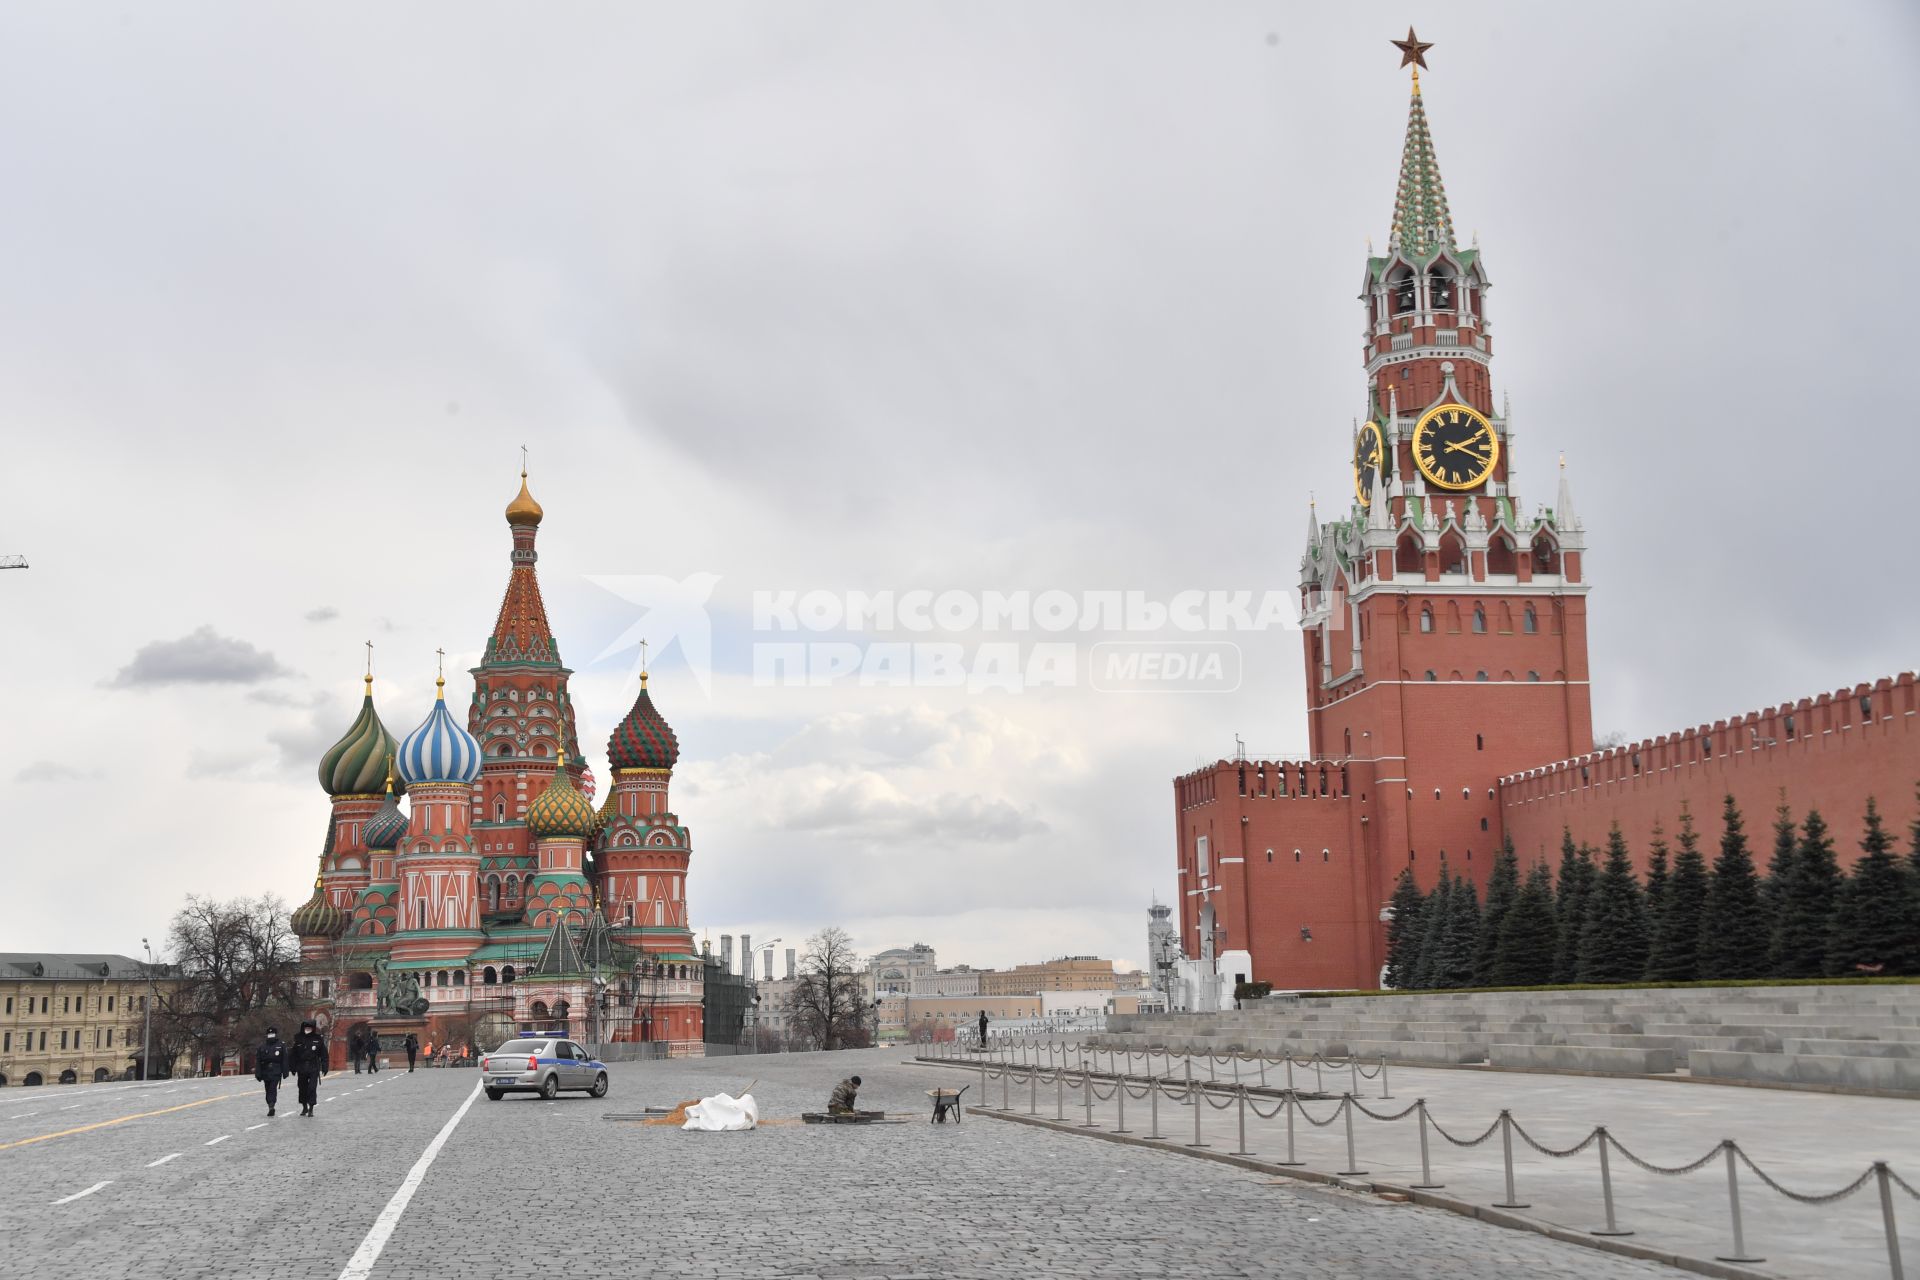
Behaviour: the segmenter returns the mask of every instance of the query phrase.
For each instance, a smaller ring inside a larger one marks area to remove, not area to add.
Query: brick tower
[[[1366,824],[1382,858],[1412,865],[1424,886],[1443,864],[1480,880],[1501,837],[1496,779],[1532,763],[1591,750],[1585,615],[1584,532],[1574,512],[1563,468],[1555,506],[1526,512],[1516,486],[1515,434],[1509,413],[1494,411],[1487,297],[1491,287],[1479,248],[1458,245],[1427,121],[1416,64],[1391,228],[1384,256],[1368,256],[1361,293],[1368,415],[1353,440],[1354,502],[1346,519],[1321,524],[1312,517],[1301,571],[1311,748],[1314,758],[1372,765]],[[1399,866],[1380,868],[1389,886]]]

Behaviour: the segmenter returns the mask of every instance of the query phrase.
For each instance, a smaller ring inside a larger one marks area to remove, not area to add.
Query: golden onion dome
[[[538,838],[566,837],[585,838],[594,834],[599,824],[599,818],[591,803],[574,785],[566,769],[566,758],[563,752],[551,781],[527,809],[526,822],[529,829]]]
[[[522,484],[518,495],[508,506],[505,513],[507,522],[511,525],[538,526],[543,518],[543,509],[531,495],[528,488],[526,472],[522,471]]]

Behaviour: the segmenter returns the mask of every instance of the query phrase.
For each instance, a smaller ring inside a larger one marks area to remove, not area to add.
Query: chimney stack
[[[724,972],[731,974],[733,970],[733,935],[722,933],[721,938],[721,965]]]
[[[741,974],[749,981],[753,980],[754,970],[751,940],[751,935],[743,933],[741,937]]]
[[[791,981],[797,977],[796,962],[796,948],[788,947],[785,952],[786,968],[786,978]]]

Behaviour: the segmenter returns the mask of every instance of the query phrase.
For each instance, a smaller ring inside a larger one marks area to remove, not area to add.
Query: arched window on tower
[[[1432,633],[1434,629],[1434,619],[1432,610],[1430,605],[1422,605],[1420,613],[1420,632],[1425,633]]]
[[[1450,528],[1442,535],[1440,542],[1440,568],[1442,573],[1451,574],[1465,573],[1467,569],[1467,551],[1464,538],[1454,529]]]
[[[1548,534],[1543,532],[1534,539],[1531,551],[1534,563],[1534,573],[1556,575],[1561,572],[1561,558],[1558,546]]]
[[[1392,313],[1396,315],[1412,312],[1416,305],[1416,291],[1414,275],[1411,268],[1403,264],[1393,272],[1389,279],[1389,289],[1392,299]]]
[[[1483,606],[1476,605],[1473,614],[1472,629],[1475,634],[1485,634],[1487,630],[1487,620],[1485,610]]]
[[[1451,310],[1454,304],[1455,284],[1451,268],[1443,262],[1436,262],[1431,272],[1429,283],[1433,308],[1439,310]]]
[[[497,822],[504,822],[506,818],[506,802],[504,797],[496,798],[494,820]]]
[[[483,969],[482,974],[482,981],[483,985],[496,985],[498,982],[498,973],[494,967],[488,966]]]
[[[1537,613],[1533,605],[1529,604],[1525,607],[1523,617],[1523,633],[1528,634],[1536,634],[1538,630],[1538,620]]]
[[[1487,570],[1489,574],[1513,575],[1517,574],[1517,562],[1515,546],[1510,536],[1504,531],[1497,531],[1490,540],[1487,551]]]

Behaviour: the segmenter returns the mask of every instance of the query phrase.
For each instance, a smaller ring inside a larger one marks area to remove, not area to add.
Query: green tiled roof
[[[1424,111],[1423,100],[1416,86],[1411,102],[1388,247],[1420,262],[1456,246],[1455,234]]]

